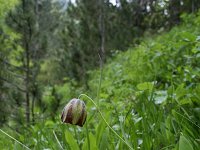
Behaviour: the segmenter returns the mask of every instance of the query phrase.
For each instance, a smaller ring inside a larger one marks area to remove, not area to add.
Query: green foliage
[[[199,47],[199,36],[200,32],[198,25],[199,16],[192,15],[188,18],[187,14],[184,18],[184,22],[188,22],[180,26],[173,28],[169,33],[159,36],[152,40],[147,38],[143,43],[135,48],[123,53],[118,54],[108,65],[104,66],[100,97],[101,97],[101,103],[105,102],[112,107],[103,109],[105,111],[111,111],[113,116],[120,116],[119,111],[125,119],[123,127],[125,128],[125,133],[131,135],[129,139],[133,144],[136,150],[139,146],[142,149],[157,149],[166,148],[169,146],[170,149],[175,148],[175,150],[180,143],[185,143],[180,134],[182,133],[191,138],[187,139],[190,144],[189,147],[197,150],[200,144],[195,140],[199,139],[199,126],[195,126],[200,124],[195,110],[199,109],[199,92],[197,92],[199,88],[199,79],[200,69],[198,64],[200,64],[199,53],[198,49]],[[95,95],[100,75],[100,71],[91,72],[91,80],[89,80],[90,88]],[[116,118],[111,122],[119,122]],[[177,142],[180,136],[181,140]]]
[[[5,1],[1,0],[0,3],[0,69],[0,96],[0,108],[1,106],[0,115],[0,125],[1,125],[9,120],[8,117],[11,113],[13,111],[7,111],[11,108],[12,108],[11,104],[15,102],[12,93],[16,93],[16,91],[14,90],[9,90],[12,88],[16,88],[17,86],[16,82],[15,75],[12,70],[16,69],[16,67],[9,64],[9,60],[12,56],[11,55],[11,50],[13,46],[16,46],[15,40],[18,40],[21,36],[15,32],[6,25],[5,22],[6,17],[9,11],[13,9],[14,7],[18,2],[17,0],[11,0]],[[7,99],[11,99],[8,102]],[[17,50],[19,47],[15,49]]]
[[[100,99],[94,98],[106,119],[113,129],[128,143],[135,149],[142,149],[146,150],[155,149],[169,149],[180,150],[184,149],[193,150],[198,150],[200,146],[199,140],[200,138],[200,78],[200,49],[200,42],[199,38],[200,34],[200,13],[195,15],[182,15],[184,21],[182,25],[175,27],[168,33],[164,33],[152,39],[150,37],[145,39],[141,44],[124,52],[117,53],[103,67],[101,86],[100,92],[98,91],[100,75],[100,70],[89,71],[90,78],[88,82],[89,90],[87,91],[82,88],[78,88],[77,82],[65,80],[65,84],[58,84],[53,87],[46,86],[42,99],[45,109],[47,109],[49,114],[54,113],[53,122],[50,116],[49,119],[43,119],[43,113],[39,113],[41,120],[38,120],[35,125],[28,128],[18,129],[23,133],[14,136],[32,149],[60,149],[59,144],[56,140],[53,132],[54,130],[59,141],[64,149],[100,149],[118,149],[123,150],[128,148],[125,144],[120,141],[109,129],[103,121],[97,116],[98,111],[91,103],[87,102],[87,109],[88,113],[86,125],[82,128],[70,125],[60,124],[60,115],[55,112],[59,110],[55,106],[63,105],[70,99],[77,96],[84,91],[93,97],[99,92]],[[6,143],[11,150],[14,146],[10,144],[10,139],[6,139]],[[3,134],[0,137],[3,141]]]
[[[191,144],[184,136],[180,136],[179,145],[179,150],[193,150],[193,146]]]
[[[0,3],[0,17],[5,17],[9,11],[11,9],[17,4],[18,0],[6,0],[8,1],[1,0]]]
[[[65,137],[67,142],[72,150],[75,149],[79,150],[77,149],[79,149],[78,143],[77,145],[76,141],[73,136],[70,132],[66,130],[65,133]]]

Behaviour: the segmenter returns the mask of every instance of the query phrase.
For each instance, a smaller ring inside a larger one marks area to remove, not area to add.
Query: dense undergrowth
[[[55,87],[47,87],[43,99],[43,103],[51,110],[56,104],[52,95],[52,91],[56,91],[54,95],[59,97],[61,105],[60,109],[49,113],[49,116],[43,115],[39,109],[40,119],[36,120],[36,123],[28,128],[22,126],[18,127],[18,132],[13,133],[13,130],[4,127],[8,133],[32,149],[69,149],[73,150],[80,149],[100,150],[105,149],[128,149],[128,147],[117,138],[109,129],[99,116],[95,107],[83,97],[87,106],[88,115],[86,123],[83,128],[66,124],[60,123],[60,114],[58,114],[52,119],[51,115],[58,112],[61,113],[62,109],[69,99],[74,97],[78,97],[80,93],[85,93],[94,99],[108,122],[114,130],[118,133],[135,149],[141,149],[145,150],[156,149],[163,149],[196,150],[200,148],[200,51],[200,13],[195,15],[183,15],[183,24],[173,28],[170,32],[151,38],[147,38],[139,45],[125,52],[117,53],[108,63],[104,65],[102,72],[101,83],[100,82],[101,71],[98,70],[89,72],[90,76],[88,83],[90,90],[86,91],[82,88],[78,88],[74,82],[67,82],[63,85],[55,85]],[[23,149],[23,147],[4,135],[0,133],[0,149]],[[100,84],[102,88],[99,90]]]

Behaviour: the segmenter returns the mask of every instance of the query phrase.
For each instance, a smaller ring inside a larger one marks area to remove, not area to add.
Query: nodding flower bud
[[[82,127],[84,124],[86,120],[87,115],[85,103],[82,100],[74,98],[75,99],[70,100],[69,102],[64,108],[62,112],[61,118],[62,122],[67,123],[74,124],[72,125],[77,125]]]

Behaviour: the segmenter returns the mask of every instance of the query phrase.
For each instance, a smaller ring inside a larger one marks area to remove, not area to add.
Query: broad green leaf
[[[79,150],[79,147],[76,141],[71,133],[67,130],[65,132],[65,136],[66,140],[69,145],[71,149],[72,150]]]
[[[99,145],[101,141],[102,137],[102,135],[105,129],[105,125],[104,121],[101,121],[97,127],[96,132],[96,141],[97,145]]]
[[[137,87],[138,89],[143,91],[146,90],[150,90],[150,92],[153,88],[154,84],[153,82],[143,82],[145,83],[141,83],[137,85]]]
[[[89,148],[88,147],[88,143],[87,138],[85,138],[82,148],[82,150],[88,150]]]
[[[96,139],[94,135],[91,133],[89,133],[90,143],[90,149],[93,150],[98,150],[96,143]]]
[[[179,141],[179,150],[193,150],[193,148],[190,142],[187,138],[182,135],[181,134]]]
[[[179,104],[182,105],[188,104],[192,103],[190,99],[181,99]]]
[[[52,126],[56,124],[52,121],[52,120],[48,120],[45,122],[45,126]]]
[[[90,150],[98,150],[96,143],[96,139],[94,135],[91,133],[89,133],[89,138],[90,146]],[[88,150],[89,148],[88,149],[89,143],[88,145],[88,140],[89,139],[85,138],[84,143],[82,149],[83,150]]]
[[[99,148],[100,146],[100,150],[104,150],[108,149],[109,144],[110,146],[109,140],[108,136],[109,138],[109,130],[107,129],[105,129],[103,135],[102,133],[102,138]]]

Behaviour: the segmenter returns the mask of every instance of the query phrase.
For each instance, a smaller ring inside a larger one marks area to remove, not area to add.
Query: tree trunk
[[[100,38],[101,38],[100,41],[100,54],[101,60],[99,61],[103,61],[100,63],[104,63],[105,59],[105,29],[104,14],[104,0],[99,0],[100,2],[100,11],[99,20],[99,24]]]
[[[30,73],[30,61],[29,56],[30,58],[29,53],[29,47],[27,42],[26,45],[26,51],[25,49],[26,53],[26,79],[25,83],[26,93],[26,120],[28,124],[30,121],[30,101],[29,86],[29,81],[30,77],[29,79]]]
[[[28,124],[30,121],[30,100],[29,87],[29,83],[30,69],[30,63],[29,54],[29,50],[28,43],[26,43],[26,51],[25,49],[26,53],[26,64],[25,62],[26,66],[25,64],[26,72],[26,78],[25,82],[26,94],[25,93],[26,97],[26,120]]]
[[[33,96],[32,101],[31,109],[32,117],[32,122],[34,125],[35,121],[35,117],[34,110],[34,106],[35,96]]]
[[[26,117],[26,121],[28,125],[30,122],[30,46],[31,32],[29,16],[27,17],[25,17],[25,19],[27,22],[28,23],[23,26],[25,26],[23,32],[23,37],[24,43],[23,41],[23,46],[25,50],[25,57],[24,61],[25,73],[25,95],[26,101],[25,99],[26,106],[25,104],[26,109],[25,107],[26,113],[25,111]],[[22,6],[23,12],[23,16],[26,16],[28,12],[26,10],[26,5],[27,7],[26,0],[22,0]]]

